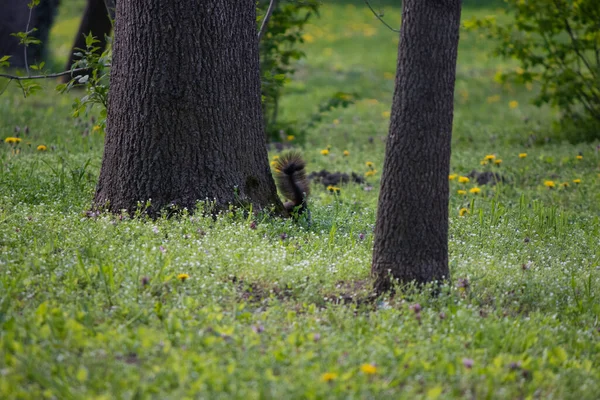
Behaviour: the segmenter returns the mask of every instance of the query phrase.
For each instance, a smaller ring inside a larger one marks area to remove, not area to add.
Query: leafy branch
[[[0,73],[0,78],[6,78],[10,80],[21,80],[40,79],[44,79],[60,77],[85,71],[88,69],[86,68],[77,68],[75,69],[58,73],[54,73],[41,75],[33,75],[21,76],[8,74]],[[1,61],[6,57],[10,56],[6,56],[2,58],[0,60]]]

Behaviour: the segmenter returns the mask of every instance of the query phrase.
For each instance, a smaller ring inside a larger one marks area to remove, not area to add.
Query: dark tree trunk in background
[[[86,49],[86,43],[84,35],[88,35],[90,33],[100,41],[95,46],[99,47],[98,53],[102,53],[105,49],[107,44],[106,36],[110,35],[112,28],[111,18],[108,11],[112,3],[108,0],[108,8],[104,0],[88,0],[87,5],[72,47],[65,69],[69,70],[77,58],[74,54],[77,49]],[[68,81],[72,78],[67,75],[63,77],[63,81]]]
[[[274,204],[280,212],[282,208],[269,167],[261,112],[258,46],[254,2],[247,0],[232,3],[225,1],[150,0],[142,2],[135,0],[118,0],[117,6],[105,150],[95,201],[98,206],[106,206],[113,212],[136,209],[138,201],[152,200],[151,213],[171,204],[194,209],[197,200],[214,199],[219,207],[253,204],[255,210]]]
[[[25,32],[27,27],[30,10],[26,5],[30,2],[26,0],[0,0],[0,57],[7,55],[12,56],[9,60],[11,66],[17,68],[25,68],[25,60],[24,47],[19,44],[19,39],[11,34],[19,32]],[[29,31],[36,27],[37,31],[31,33],[31,35],[42,41],[40,44],[32,44],[27,47],[27,64],[30,65],[38,63],[45,60],[45,55],[49,37],[49,33],[57,11],[59,2],[58,0],[41,0],[40,4],[33,9],[29,23]]]
[[[405,283],[411,282],[424,283],[449,279],[448,256],[448,212],[449,190],[448,180],[453,114],[453,103],[461,4],[461,0],[404,0],[396,78],[389,133],[387,141],[376,224],[372,272],[376,278],[375,288],[379,293],[390,289],[391,277]]]

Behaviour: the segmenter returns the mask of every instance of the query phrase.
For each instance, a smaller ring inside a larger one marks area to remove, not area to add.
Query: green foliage
[[[19,44],[21,44],[27,47],[28,46],[32,44],[39,44],[42,42],[38,39],[30,34],[33,33],[38,30],[37,29],[36,27],[28,32],[21,32],[11,33],[11,36],[16,36],[19,40]]]
[[[515,17],[506,23],[498,23],[494,17],[468,20],[464,25],[469,28],[484,28],[489,38],[496,40],[495,54],[508,58],[513,58],[519,61],[520,67],[513,71],[499,74],[498,79],[502,82],[510,81],[522,84],[540,83],[540,91],[533,101],[537,105],[549,104],[560,109],[565,122],[572,125],[579,130],[576,139],[581,138],[581,130],[588,133],[587,139],[600,139],[600,73],[600,3],[596,0],[535,0],[531,1],[515,0],[507,0],[509,12]]]
[[[313,14],[318,14],[319,2],[316,0],[298,1],[294,0],[276,2],[262,38],[259,44],[263,117],[266,125],[267,137],[273,140],[281,140],[280,131],[284,131],[285,136],[292,134],[297,136],[300,132],[290,123],[282,123],[278,121],[278,116],[283,87],[295,71],[296,62],[305,57],[305,53],[299,49],[299,45],[304,42],[303,35],[303,28]],[[269,1],[258,2],[258,21],[260,26],[269,5]]]
[[[86,49],[77,49],[75,55],[77,58],[72,67],[72,78],[68,83],[58,85],[56,89],[61,93],[67,92],[76,86],[83,85],[85,86],[86,95],[80,98],[75,98],[73,106],[73,116],[76,117],[83,114],[87,109],[96,105],[100,106],[100,116],[97,127],[103,131],[106,124],[106,119],[108,102],[109,82],[108,78],[109,72],[109,68],[112,58],[112,49],[109,45],[102,53],[99,52],[100,47],[96,46],[99,42],[91,33],[85,36],[86,42]],[[85,69],[82,71],[74,72],[79,69]],[[107,43],[110,43],[110,38],[107,38]]]
[[[6,55],[1,57],[0,58],[0,67],[9,67],[10,65],[9,59],[13,56]]]

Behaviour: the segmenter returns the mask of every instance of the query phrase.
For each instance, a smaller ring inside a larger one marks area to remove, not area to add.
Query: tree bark
[[[376,279],[375,288],[378,293],[390,290],[394,279],[401,283],[416,282],[420,284],[449,279],[448,256],[448,212],[449,190],[448,180],[451,146],[451,136],[453,116],[453,97],[455,81],[461,5],[461,0],[404,0],[394,95],[382,177],[374,244],[372,272]]]
[[[207,2],[178,0],[160,1],[118,0],[117,5],[105,150],[95,200],[96,206],[107,207],[110,211],[135,210],[139,202],[151,201],[150,214],[166,206],[175,205],[193,210],[198,200],[213,200],[220,209],[230,204],[242,206],[253,205],[255,211],[273,204],[279,212],[283,210],[269,167],[261,113],[258,44],[255,17],[255,3],[251,0],[245,0],[234,3],[221,0]]]
[[[92,34],[99,42],[94,46],[99,47],[98,53],[102,53],[106,48],[107,43],[106,36],[110,35],[112,28],[111,18],[109,15],[109,3],[105,4],[105,0],[88,0],[86,7],[67,62],[65,69],[69,70],[77,59],[75,55],[78,49],[86,49],[85,35]],[[72,77],[67,75],[63,77],[63,82],[68,82]],[[79,73],[84,76],[87,73]]]

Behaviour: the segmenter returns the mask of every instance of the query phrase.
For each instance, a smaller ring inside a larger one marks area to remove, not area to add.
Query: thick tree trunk
[[[110,35],[112,28],[111,19],[109,15],[109,6],[105,5],[105,0],[88,0],[87,5],[72,47],[65,69],[69,70],[77,58],[74,54],[80,49],[86,49],[85,35],[92,34],[100,42],[94,45],[99,47],[98,53],[102,53],[105,49],[107,44],[106,36]],[[63,77],[63,81],[68,82],[72,77],[67,75]]]
[[[448,212],[449,190],[448,181],[453,113],[453,103],[461,4],[461,0],[404,0],[395,90],[379,199],[372,268],[372,272],[376,278],[376,291],[382,292],[390,289],[392,279],[405,283],[411,282],[424,283],[449,279],[448,256]]]
[[[138,203],[151,199],[151,213],[172,204],[193,209],[198,200],[212,200],[220,209],[229,205],[253,205],[255,210],[273,204],[279,212],[283,209],[269,168],[261,110],[258,48],[254,1],[246,0],[233,3],[221,0],[207,2],[178,0],[160,1],[118,0],[117,5],[105,151],[94,203],[115,212],[136,209]]]
[[[11,66],[17,68],[24,68],[26,64],[30,65],[38,63],[44,60],[49,37],[49,33],[57,11],[59,0],[41,0],[39,5],[33,8],[31,15],[31,19],[29,21],[30,10],[27,5],[30,1],[20,0],[0,0],[0,57],[7,55],[12,56],[9,60]],[[31,31],[33,28],[38,29],[30,34],[38,39],[42,42],[38,44],[32,44],[27,47],[27,60],[25,57],[25,49],[23,45],[19,44],[19,38],[10,35],[13,33],[25,32],[27,28]]]

